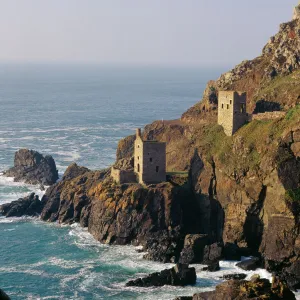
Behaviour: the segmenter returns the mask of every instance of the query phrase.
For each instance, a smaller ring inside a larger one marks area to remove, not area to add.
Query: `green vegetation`
[[[299,123],[300,119],[300,105],[298,105],[288,111],[285,118],[272,120],[255,120],[245,125],[236,132],[234,136],[230,137],[226,136],[222,127],[216,124],[213,125],[209,124],[198,128],[195,137],[200,136],[200,139],[195,138],[195,146],[200,149],[202,153],[205,153],[206,159],[210,161],[217,159],[222,163],[240,170],[256,169],[260,166],[261,158],[266,154],[275,158],[278,150],[278,143],[275,141],[279,141],[285,131],[290,128]],[[284,156],[284,153],[280,153],[280,162],[291,157]]]
[[[275,77],[272,81],[268,82],[259,92],[256,96],[255,100],[263,99],[266,95],[274,95],[272,94],[285,95],[287,91],[288,92],[293,95],[299,96],[300,94],[300,87],[299,83],[300,77],[300,71],[296,71],[291,74],[287,76],[279,76]]]
[[[167,172],[167,175],[171,176],[175,176],[184,177],[188,176],[188,171],[170,171],[172,172]]]
[[[286,193],[286,200],[290,203],[299,203],[300,205],[300,188],[296,188],[298,189],[291,190],[287,190]]]
[[[289,110],[286,115],[285,118],[286,121],[300,121],[300,104],[299,104],[295,106],[295,108]]]

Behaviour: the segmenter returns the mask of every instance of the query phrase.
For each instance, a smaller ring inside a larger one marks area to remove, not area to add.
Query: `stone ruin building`
[[[128,183],[133,183],[138,182],[144,184],[154,184],[166,181],[166,143],[154,141],[143,140],[141,134],[141,129],[136,129],[136,138],[134,146],[134,167],[127,164],[123,165],[116,165],[111,168],[111,175],[114,180],[119,184]]]
[[[232,136],[236,131],[248,121],[248,116],[246,112],[246,92],[228,91],[219,91],[218,104],[218,124],[223,126],[225,134],[228,136]]]
[[[162,142],[152,141],[143,141],[141,134],[141,130],[137,128],[136,134],[136,138],[134,146],[134,170],[138,177],[138,182],[148,184],[161,182],[166,181],[166,143]]]

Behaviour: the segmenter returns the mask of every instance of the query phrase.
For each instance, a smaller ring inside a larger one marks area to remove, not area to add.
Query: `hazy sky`
[[[278,32],[279,24],[290,20],[292,16],[292,10],[299,0],[136,0],[0,0],[1,5],[0,16],[0,61],[35,62],[74,62],[138,64],[163,64],[226,65],[240,62],[245,59],[250,59],[258,55],[270,36]]]

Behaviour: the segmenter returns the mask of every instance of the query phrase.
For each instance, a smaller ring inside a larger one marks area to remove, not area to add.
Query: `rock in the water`
[[[44,156],[36,151],[25,149],[21,149],[15,153],[14,164],[15,166],[4,172],[4,176],[13,177],[15,181],[25,181],[26,183],[35,184],[51,185],[55,183],[58,179],[58,173],[54,159],[50,156]]]
[[[285,269],[284,270],[280,276],[280,278],[288,284],[289,288],[293,289],[291,290],[296,290],[300,289],[300,262],[299,260],[292,263],[292,265]]]
[[[195,268],[189,268],[188,265],[177,264],[176,266],[171,269],[166,269],[162,271],[151,274],[146,277],[130,281],[125,285],[128,286],[149,287],[153,286],[161,286],[168,285],[177,286],[194,285],[196,282],[196,275]]]
[[[180,255],[180,257],[179,262],[185,264],[197,263],[201,263],[203,260],[205,246],[208,244],[208,236],[204,234],[187,234],[185,238],[184,243],[184,247]]]
[[[253,257],[253,258],[242,261],[236,264],[236,266],[242,269],[247,271],[254,270],[255,270],[260,267],[260,263],[261,263],[259,258]]]
[[[215,262],[210,262],[207,267],[205,267],[201,270],[205,271],[214,272],[221,270],[220,269],[219,261],[213,261]]]
[[[0,300],[10,300],[10,298],[4,291],[0,289]]]
[[[205,246],[204,251],[203,258],[203,262],[206,263],[210,264],[214,262],[218,261],[222,258],[223,246],[221,243],[213,243],[215,244],[207,245]]]
[[[241,280],[246,278],[248,276],[245,274],[241,273],[238,273],[234,274],[228,274],[223,276],[222,278],[226,280]]]
[[[0,206],[0,213],[5,216],[8,217],[20,217],[25,215],[28,216],[38,216],[41,212],[43,207],[42,203],[39,199],[38,195],[36,195],[33,193],[28,196],[24,198],[21,198],[17,200],[10,203],[4,204]]]

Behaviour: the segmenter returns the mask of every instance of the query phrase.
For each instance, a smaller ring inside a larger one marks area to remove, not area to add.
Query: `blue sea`
[[[184,111],[200,100],[204,89],[208,80],[217,78],[224,70],[220,68],[148,67],[129,67],[78,65],[11,65],[7,64],[0,67],[0,172],[12,166],[15,151],[21,148],[29,148],[54,157],[61,176],[68,165],[74,162],[92,169],[101,169],[114,163],[117,144],[120,139],[134,132],[135,128],[140,127],[155,120],[179,118]],[[198,279],[196,286],[181,288],[168,287],[156,288],[126,288],[125,283],[130,279],[173,266],[144,260],[134,246],[109,246],[100,244],[84,229],[75,224],[71,226],[45,223],[33,218],[0,218],[0,287],[14,299],[173,299],[177,296],[190,295],[196,292],[211,290],[222,281],[219,277],[226,273],[240,272],[233,262],[221,262],[221,271],[214,273],[200,272],[200,266],[196,266]],[[12,201],[33,191],[42,196],[43,192],[36,186],[13,182],[13,178],[5,178],[0,174],[0,204]],[[263,277],[270,278],[270,274],[263,270],[258,271]],[[249,277],[254,272],[248,272]]]

